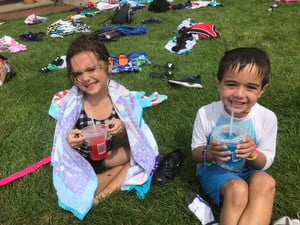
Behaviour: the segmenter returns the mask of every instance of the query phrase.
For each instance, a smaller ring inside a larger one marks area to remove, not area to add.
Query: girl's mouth
[[[90,83],[84,86],[89,89],[90,89],[94,88],[97,82],[94,82]]]

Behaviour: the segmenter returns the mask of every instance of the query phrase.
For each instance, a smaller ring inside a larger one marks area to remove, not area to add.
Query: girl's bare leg
[[[101,199],[106,197],[108,196],[116,190],[120,189],[120,188],[123,183],[126,176],[127,171],[130,167],[129,157],[129,146],[125,146],[123,147],[119,147],[118,149],[114,149],[108,152],[108,154],[104,162],[104,165],[109,168],[111,168],[102,173],[97,175],[98,179],[98,186],[96,192],[96,196],[94,200],[94,205],[97,205]]]
[[[104,161],[104,166],[107,168],[111,168],[113,167],[122,165],[130,161],[130,149],[128,144],[125,144],[127,145],[117,147],[109,151],[108,152],[106,157]]]

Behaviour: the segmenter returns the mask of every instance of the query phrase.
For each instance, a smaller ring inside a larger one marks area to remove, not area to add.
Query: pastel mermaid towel
[[[77,218],[82,220],[92,207],[94,196],[98,183],[97,177],[91,165],[75,150],[69,145],[66,139],[68,133],[74,126],[79,116],[82,106],[82,100],[83,94],[75,85],[64,98],[61,105],[55,131],[52,151],[51,164],[53,167],[53,183],[58,195],[58,203],[60,207],[73,213]],[[131,167],[128,171],[124,182],[120,190],[135,190],[137,197],[143,198],[150,188],[151,178],[158,165],[159,159],[159,153],[157,144],[151,130],[142,118],[143,108],[133,94],[124,87],[113,80],[109,80],[108,83],[109,94],[112,100],[114,106],[120,118],[125,124],[131,151],[131,155],[130,159]]]

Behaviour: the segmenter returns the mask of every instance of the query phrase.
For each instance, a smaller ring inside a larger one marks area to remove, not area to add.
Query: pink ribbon
[[[0,180],[0,186],[4,185],[13,181],[30,173],[36,170],[42,166],[49,163],[51,160],[51,156],[48,156],[42,160],[26,168],[7,177]]]

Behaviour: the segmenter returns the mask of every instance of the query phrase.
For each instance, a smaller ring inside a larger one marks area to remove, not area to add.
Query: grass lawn
[[[275,3],[271,0],[256,0],[246,1],[224,0],[224,7],[206,8],[191,10],[176,10],[160,13],[148,12],[148,2],[145,8],[137,11],[133,17],[132,26],[140,26],[143,19],[154,18],[159,19],[163,23],[146,25],[147,34],[121,37],[118,41],[106,44],[110,53],[116,55],[133,51],[145,51],[153,64],[165,64],[169,61],[175,64],[174,77],[179,80],[192,75],[202,75],[203,89],[196,89],[169,85],[166,79],[157,79],[148,77],[150,72],[164,73],[164,70],[155,69],[152,65],[143,66],[143,71],[136,73],[124,73],[111,75],[111,79],[116,80],[131,90],[142,91],[149,95],[156,91],[168,96],[168,100],[156,106],[144,109],[144,117],[156,137],[162,156],[176,148],[182,149],[185,159],[181,172],[173,181],[163,186],[152,186],[144,200],[137,199],[134,193],[126,192],[117,192],[92,209],[82,222],[71,214],[58,207],[56,194],[52,182],[52,167],[48,164],[18,180],[0,187],[0,225],[89,224],[129,225],[144,224],[199,224],[199,222],[185,206],[183,200],[186,193],[195,192],[202,194],[195,175],[195,164],[191,159],[191,151],[190,147],[193,123],[198,107],[220,99],[213,79],[224,50],[238,47],[255,46],[265,49],[269,54],[272,65],[270,84],[263,96],[259,99],[259,103],[274,111],[278,118],[279,125],[277,145],[277,154],[273,165],[268,171],[277,180],[277,189],[272,218],[276,219],[285,215],[295,218],[296,212],[300,210],[299,180],[300,168],[300,75],[300,44],[300,2],[278,2],[280,6],[271,13],[265,10]],[[55,120],[47,114],[53,96],[56,92],[70,88],[65,69],[56,70],[43,75],[37,71],[58,56],[64,55],[69,44],[78,34],[74,34],[60,38],[45,37],[42,42],[24,42],[19,39],[19,35],[31,32],[45,32],[47,27],[59,19],[65,19],[74,12],[60,12],[46,15],[50,22],[33,25],[26,25],[23,18],[11,20],[0,26],[0,38],[7,35],[28,46],[27,51],[17,53],[1,52],[18,73],[0,88],[0,178],[6,177],[35,163],[51,154]],[[190,52],[182,55],[173,54],[164,49],[165,44],[174,36],[173,32],[182,21],[190,17],[197,22],[208,22],[214,24],[221,34],[220,38],[212,40],[199,40]],[[93,17],[82,19],[93,31],[101,28],[100,23],[111,15],[112,11],[105,11]],[[175,1],[173,5],[181,2]]]

